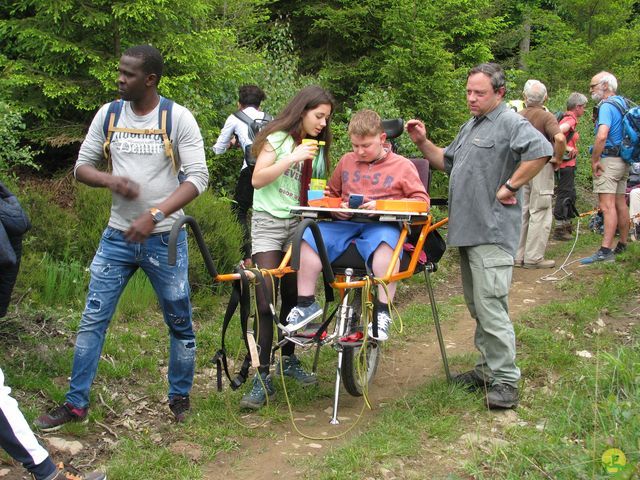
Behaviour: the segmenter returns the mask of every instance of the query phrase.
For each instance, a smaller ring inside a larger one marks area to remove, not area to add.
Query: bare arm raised
[[[431,167],[440,170],[444,170],[444,149],[433,144],[427,137],[427,131],[424,123],[419,120],[411,119],[406,124],[406,130],[412,141],[420,150],[424,156],[424,158],[428,160]]]

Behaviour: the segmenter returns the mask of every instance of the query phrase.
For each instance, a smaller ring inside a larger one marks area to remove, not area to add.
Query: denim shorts
[[[354,242],[359,253],[370,266],[373,252],[383,243],[387,243],[393,249],[397,244],[400,234],[399,226],[395,223],[385,222],[361,223],[350,221],[330,221],[317,223],[331,263],[346,251],[350,244]],[[303,238],[317,253],[317,247],[311,231],[307,229],[304,234]]]
[[[284,219],[278,218],[266,212],[254,210],[252,217],[251,232],[252,250],[252,254],[261,253],[271,251],[280,251],[285,252],[291,243],[299,222],[298,217]]]

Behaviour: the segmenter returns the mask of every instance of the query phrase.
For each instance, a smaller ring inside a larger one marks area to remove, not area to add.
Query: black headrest
[[[410,158],[409,160],[414,164],[417,170],[419,176],[428,194],[430,185],[430,172],[429,163],[426,159],[422,158]]]
[[[382,120],[383,127],[388,139],[394,139],[400,136],[403,132],[404,126],[404,122],[402,118],[398,118],[396,119],[386,119]]]

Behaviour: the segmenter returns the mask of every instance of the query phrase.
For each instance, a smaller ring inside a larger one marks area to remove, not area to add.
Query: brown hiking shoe
[[[555,267],[555,261],[553,260],[549,260],[543,259],[539,261],[534,263],[529,263],[525,261],[524,266],[525,269],[536,269],[551,268]]]
[[[88,420],[87,416],[88,408],[80,408],[66,402],[35,419],[33,423],[35,427],[44,432],[52,432],[58,430],[65,424],[69,422],[79,422],[86,423]]]
[[[573,239],[572,231],[572,227],[571,223],[566,225],[560,225],[555,227],[553,234],[553,239],[560,241],[567,241]]]

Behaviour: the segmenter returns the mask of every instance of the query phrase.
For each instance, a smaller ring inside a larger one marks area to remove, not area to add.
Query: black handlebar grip
[[[214,262],[204,240],[201,230],[195,218],[188,216],[181,216],[174,224],[170,233],[168,251],[168,264],[172,266],[176,265],[177,247],[177,237],[184,224],[189,224],[195,237],[197,244],[202,255],[207,269],[211,277],[215,279],[218,275]]]

